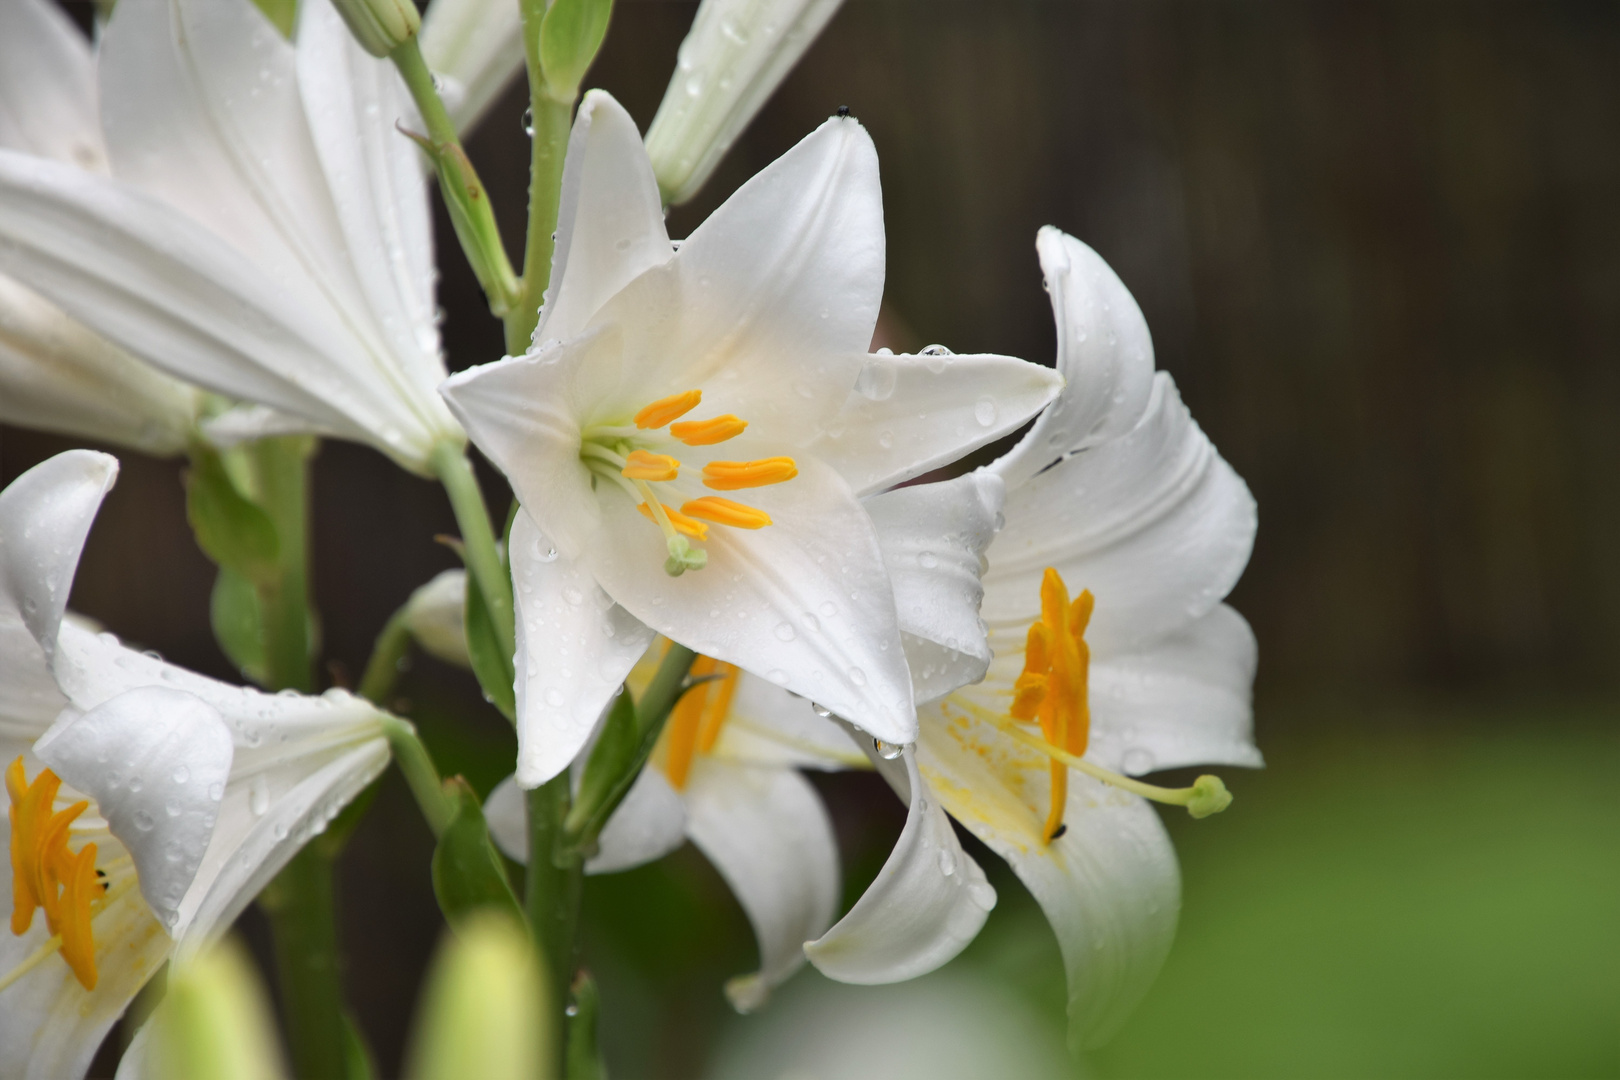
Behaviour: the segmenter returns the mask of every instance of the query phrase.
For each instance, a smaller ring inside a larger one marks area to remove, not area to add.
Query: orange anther
[[[703,470],[704,485],[717,490],[735,490],[776,484],[790,480],[798,475],[796,463],[792,457],[775,457],[745,462],[717,461],[706,464]]]
[[[653,402],[636,413],[633,420],[637,428],[650,429],[660,428],[695,408],[701,402],[702,392],[698,388],[681,393],[671,395]]]
[[[94,990],[98,980],[93,941],[91,901],[101,897],[103,890],[96,874],[95,862],[97,846],[89,842],[77,855],[67,855],[62,866],[61,924],[60,929],[62,956],[85,990]]]
[[[772,524],[772,518],[764,511],[719,497],[707,496],[685,502],[680,509],[683,514],[717,523],[739,528],[758,529]]]
[[[621,470],[622,475],[631,480],[660,481],[674,480],[678,476],[680,461],[670,456],[653,453],[643,450],[634,450],[627,456],[627,463]]]
[[[747,422],[733,415],[727,414],[707,420],[673,423],[669,429],[671,436],[686,444],[694,446],[719,444],[740,434],[747,428]]]

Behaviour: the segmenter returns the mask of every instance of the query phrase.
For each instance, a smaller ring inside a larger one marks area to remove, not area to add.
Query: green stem
[[[338,968],[332,859],[313,844],[296,854],[261,897],[271,920],[281,995],[296,1074],[308,1078],[345,1077],[351,1047]],[[315,686],[308,583],[308,479],[315,441],[305,436],[263,439],[251,446],[260,504],[275,524],[279,544],[276,580],[260,592],[269,685],[272,689],[313,690]]]
[[[461,531],[467,566],[489,610],[499,644],[509,662],[515,654],[514,610],[510,576],[501,558],[484,498],[464,449],[449,443],[440,443],[433,451],[432,462],[445,488]]]
[[[314,689],[313,652],[310,631],[308,584],[308,474],[315,441],[307,437],[292,436],[264,439],[252,445],[251,452],[258,485],[259,502],[276,526],[279,548],[275,581],[259,589],[264,629],[268,685],[273,689],[291,689],[306,693]]]
[[[546,1008],[552,1011],[547,1024],[561,1036],[553,1043],[557,1055],[556,1076],[566,1075],[569,1020],[566,1013],[576,964],[576,939],[583,875],[583,857],[567,849],[562,830],[570,802],[570,777],[566,771],[529,793],[530,851],[525,895],[527,911],[540,962],[547,978]]]
[[[512,310],[520,288],[502,242],[493,209],[486,190],[461,145],[458,135],[441,99],[416,38],[410,38],[389,55],[411,93],[428,132],[425,138],[413,136],[434,161],[442,193],[460,243],[484,290],[493,313],[504,317]]]
[[[406,616],[406,610],[403,606],[388,621],[376,640],[358,689],[359,695],[381,707],[386,707],[386,700],[391,694],[400,673],[400,666],[408,652],[412,639]]]
[[[332,861],[308,846],[290,861],[260,898],[272,921],[277,971],[295,1075],[312,1080],[345,1078],[348,1053],[348,1036],[338,968]]]
[[[452,798],[446,794],[443,783],[427,749],[413,725],[402,719],[390,715],[383,718],[383,728],[397,764],[435,837],[441,837],[455,816],[456,807]]]
[[[550,277],[555,233],[557,226],[563,172],[576,94],[564,100],[553,97],[543,72],[540,56],[540,27],[548,6],[546,0],[521,0],[525,59],[530,89],[531,145],[531,170],[527,233],[522,274],[513,307],[505,316],[506,344],[508,352],[518,356],[528,349]]]

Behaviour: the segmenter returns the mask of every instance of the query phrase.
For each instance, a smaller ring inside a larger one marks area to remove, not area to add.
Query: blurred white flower
[[[739,135],[840,6],[842,0],[702,0],[689,33],[678,49],[677,67],[645,140],[661,190],[667,202],[679,204],[695,194]]]
[[[831,120],[738,191],[677,249],[668,239],[654,180],[632,120],[610,96],[593,90],[581,108],[569,149],[552,282],[530,353],[454,375],[443,393],[484,452],[505,472],[524,508],[513,526],[512,559],[518,614],[519,783],[533,787],[566,768],[655,631],[701,653],[758,673],[895,743],[915,739],[915,721],[893,590],[863,494],[891,488],[1014,429],[1055,395],[1060,379],[1049,369],[1001,356],[921,357],[867,354],[884,279],[884,241],[876,156],[868,134],[854,120]]]
[[[371,443],[408,468],[429,475],[433,447],[465,439],[434,390],[444,375],[436,321],[428,196],[417,150],[395,127],[418,127],[407,91],[388,62],[371,57],[356,44],[328,0],[301,4],[296,47],[286,41],[249,0],[123,0],[106,25],[96,57],[109,176],[43,157],[0,149],[0,267],[99,334],[170,374],[235,399],[295,415],[306,429]]]
[[[106,454],[70,450],[31,469],[0,493],[0,751],[11,809],[4,874],[13,900],[9,934],[0,935],[0,1075],[47,1078],[82,1075],[105,1034],[144,983],[172,953],[185,957],[223,930],[295,852],[386,766],[390,755],[374,707],[339,690],[317,697],[266,694],[205,679],[62,618],[83,542],[118,464]]]
[[[963,688],[921,711],[916,764],[928,806],[941,805],[1010,864],[1039,902],[1057,934],[1068,971],[1072,1039],[1089,1046],[1107,1038],[1146,992],[1169,950],[1179,906],[1179,877],[1173,851],[1155,810],[1130,787],[1129,775],[1202,763],[1259,766],[1262,759],[1252,743],[1250,694],[1257,648],[1244,620],[1221,602],[1245,567],[1256,528],[1255,504],[1245,485],[1194,424],[1167,374],[1155,374],[1147,325],[1124,285],[1091,248],[1049,227],[1037,242],[1058,325],[1059,361],[1067,388],[1013,450],[988,468],[1008,484],[1005,525],[988,549],[983,611],[995,656],[983,684]],[[916,918],[928,895],[951,896],[959,863],[947,845],[935,874],[915,873],[903,906],[862,902],[822,940],[807,947],[813,963],[837,979],[866,983],[911,977],[949,959],[964,944],[960,907],[937,901],[938,922]],[[1197,814],[1223,807],[1224,790],[1200,785],[1172,796]],[[906,848],[889,865],[927,866],[929,859]]]
[[[0,276],[0,422],[91,438],[161,455],[178,453],[194,433],[202,396],[193,388],[157,371],[69,317],[53,304],[10,277]],[[0,7],[0,147],[92,172],[105,173],[108,166],[98,112],[95,63],[88,41],[51,0],[10,0]]]

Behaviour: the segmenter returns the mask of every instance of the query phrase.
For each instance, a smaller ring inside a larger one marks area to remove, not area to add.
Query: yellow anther
[[[1083,638],[1095,603],[1091,592],[1085,591],[1071,603],[1066,585],[1055,568],[1045,570],[1040,588],[1041,616],[1027,633],[1024,669],[1014,686],[1014,699],[1008,713],[1017,720],[1038,720],[1046,743],[1078,758],[1084,754],[1089,742],[1089,649]],[[1050,764],[1051,799],[1044,835],[1051,840],[1061,833],[1068,786],[1068,765],[1054,758]]]
[[[662,768],[671,785],[681,791],[687,782],[696,753],[708,753],[713,747],[726,721],[738,681],[738,668],[702,654],[693,663],[689,673],[693,679],[704,679],[685,693],[671,712],[663,739]]]
[[[633,480],[660,481],[669,481],[677,478],[681,462],[671,456],[658,454],[638,449],[631,452],[626,459],[627,463],[621,470],[622,475]]]
[[[705,541],[708,537],[708,526],[685,515],[665,504],[660,504],[670,523],[677,531],[700,541]],[[639,511],[650,520],[657,520],[650,506],[644,502],[636,505]]]
[[[685,502],[680,509],[682,513],[692,517],[739,528],[756,529],[772,525],[772,519],[766,512],[716,496],[706,496]]]
[[[652,429],[663,427],[693,409],[701,402],[702,390],[694,389],[681,393],[672,395],[658,400],[646,406],[636,413],[633,420],[637,428]]]
[[[707,420],[672,423],[669,429],[671,435],[679,441],[691,446],[711,445],[726,441],[742,433],[747,428],[747,422],[731,414],[727,414]]]
[[[62,956],[85,990],[94,990],[98,980],[93,941],[91,901],[101,897],[104,890],[96,875],[95,860],[98,847],[93,843],[88,843],[76,855],[66,854],[60,873],[62,887],[60,936]]]
[[[88,844],[77,854],[67,848],[71,823],[90,806],[83,800],[57,812],[53,807],[62,781],[49,769],[43,769],[31,784],[27,781],[23,757],[19,756],[8,766],[5,777],[10,803],[10,838],[13,879],[13,908],[10,923],[13,934],[22,935],[30,929],[35,909],[43,908],[50,933],[60,941],[62,955],[86,990],[94,989],[97,979],[89,903],[104,891],[95,874],[96,845]]]
[[[737,666],[723,662],[716,662],[715,673],[720,677],[713,686],[705,709],[698,746],[700,751],[707,753],[712,749],[729,714],[729,709],[739,681]]]
[[[716,490],[737,490],[781,483],[792,479],[798,475],[796,463],[792,457],[775,457],[745,462],[717,461],[706,464],[703,470],[703,485]]]

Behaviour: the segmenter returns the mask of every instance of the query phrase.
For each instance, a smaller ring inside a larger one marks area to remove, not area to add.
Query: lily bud
[[[702,0],[691,30],[679,48],[677,69],[644,141],[664,198],[670,205],[686,201],[701,187],[730,146],[839,7],[841,0]]]
[[[174,966],[165,998],[130,1052],[140,1058],[138,1074],[192,1080],[229,1076],[251,1080],[274,1080],[285,1075],[270,1010],[263,985],[241,945],[230,939],[190,962]]]
[[[377,57],[386,57],[402,44],[416,36],[421,26],[420,16],[412,0],[336,0],[335,6],[355,38],[366,51]]]

